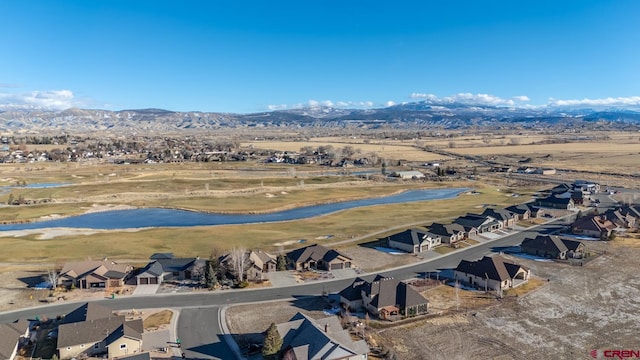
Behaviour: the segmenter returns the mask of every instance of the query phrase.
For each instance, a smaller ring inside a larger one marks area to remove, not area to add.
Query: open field
[[[48,261],[63,258],[65,260],[107,256],[111,258],[130,259],[146,259],[152,252],[173,252],[179,256],[196,256],[207,257],[211,247],[215,244],[225,249],[237,246],[275,251],[283,248],[277,244],[298,239],[308,239],[308,244],[319,240],[314,239],[329,234],[333,235],[331,242],[337,242],[358,238],[358,242],[370,241],[366,234],[376,233],[401,224],[428,223],[436,219],[447,218],[462,214],[468,211],[479,213],[483,204],[494,204],[499,206],[522,202],[522,198],[514,198],[488,187],[481,187],[478,195],[462,195],[457,198],[452,199],[358,208],[304,220],[276,223],[206,227],[142,229],[137,231],[91,231],[90,235],[76,234],[72,231],[54,238],[39,235],[47,230],[8,232],[0,241],[4,250],[0,253],[0,261],[16,262],[23,261],[27,262]]]
[[[607,251],[606,255],[600,257],[581,267],[549,262],[539,262],[518,258],[513,259],[532,269],[532,273],[544,279],[550,280],[535,290],[523,296],[509,297],[489,307],[476,309],[463,314],[441,317],[383,330],[374,339],[394,350],[399,359],[484,358],[517,359],[588,359],[592,349],[635,349],[637,345],[637,335],[640,331],[638,308],[639,282],[637,278],[635,264],[640,252],[639,247],[628,247],[625,243],[618,244],[614,243],[587,242],[589,247]],[[454,303],[452,295],[449,300]]]

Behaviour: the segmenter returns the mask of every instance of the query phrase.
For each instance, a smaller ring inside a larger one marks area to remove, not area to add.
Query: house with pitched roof
[[[349,257],[333,249],[329,249],[319,244],[315,244],[302,248],[296,249],[286,254],[287,261],[291,264],[294,269],[299,271],[312,269],[331,270],[344,269],[352,267],[352,259]]]
[[[570,197],[560,197],[553,195],[544,198],[535,200],[535,205],[539,207],[557,209],[570,210],[575,209],[575,205],[574,200]]]
[[[549,258],[556,259],[583,258],[585,246],[582,242],[563,238],[553,235],[539,235],[534,238],[527,238],[521,243],[520,247],[522,252],[527,254]]]
[[[248,259],[250,265],[247,270],[247,279],[252,280],[265,280],[267,276],[267,273],[276,271],[277,260],[276,256],[265,252],[260,250],[253,250],[249,252]]]
[[[29,342],[30,328],[30,321],[22,319],[9,323],[4,323],[0,324],[0,359],[6,359],[11,360],[15,359],[20,348]]]
[[[362,308],[381,319],[392,320],[399,318],[401,316],[411,316],[428,313],[428,300],[423,297],[419,292],[409,285],[392,277],[385,277],[381,275],[377,275],[371,283],[360,278],[355,279],[353,283],[339,292],[340,301],[343,306],[352,310],[358,310]]]
[[[485,215],[474,214],[468,213],[467,215],[459,217],[454,220],[454,223],[458,224],[463,226],[467,232],[469,237],[486,232],[492,232],[503,228],[504,227],[503,223],[491,216]]]
[[[125,282],[133,270],[133,266],[128,264],[123,264],[107,259],[100,261],[89,261],[69,262],[65,263],[59,274],[58,281],[58,285],[68,286],[72,285],[79,289],[100,288],[109,289],[124,286]]]
[[[321,319],[313,319],[301,313],[297,313],[286,323],[277,324],[277,329],[283,341],[281,349],[281,359],[319,359],[336,360],[340,359],[357,360],[366,360],[369,352],[368,344],[363,340],[354,341],[348,331],[344,330],[337,316],[333,316]]]
[[[160,284],[164,281],[198,280],[202,274],[204,270],[205,261],[198,258],[177,258],[171,253],[156,253],[151,256],[150,261],[136,276],[136,285]]]
[[[518,215],[506,209],[486,208],[481,215],[491,217],[502,223],[502,228],[509,228],[515,225],[518,219]]]
[[[618,227],[628,229],[634,229],[638,227],[638,219],[640,219],[640,211],[634,207],[630,206],[622,206],[622,207],[607,210],[603,215],[604,216]]]
[[[142,352],[142,341],[143,325],[141,319],[127,321],[123,315],[115,315],[107,308],[91,303],[85,303],[67,315],[58,328],[57,348],[60,359],[69,359],[84,356],[105,356],[112,358],[124,356]]]
[[[602,215],[594,215],[590,216],[586,216],[578,219],[571,225],[572,233],[603,239],[608,239],[612,231],[616,228],[615,224]]]
[[[402,250],[409,253],[415,254],[430,250],[441,244],[441,236],[429,232],[425,229],[413,228],[392,235],[387,238],[387,242],[389,247]]]
[[[460,241],[464,240],[467,236],[467,233],[465,229],[462,225],[454,223],[452,224],[448,224],[434,223],[429,226],[428,231],[433,234],[440,236],[442,243],[453,245]]]
[[[483,289],[501,291],[521,285],[527,282],[530,277],[530,270],[514,262],[509,261],[499,255],[495,255],[491,257],[486,256],[479,260],[475,261],[462,260],[454,270],[454,279],[471,286]]]

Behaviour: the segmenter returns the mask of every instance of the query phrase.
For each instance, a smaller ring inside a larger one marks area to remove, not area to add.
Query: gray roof
[[[105,318],[112,316],[113,310],[93,302],[83,304],[65,316],[62,322],[63,324],[67,324],[72,323],[98,319]]]
[[[145,353],[140,353],[128,356],[120,357],[117,358],[120,360],[151,360],[151,356],[149,352],[143,352]]]
[[[9,359],[18,342],[20,337],[24,335],[29,327],[30,323],[28,320],[20,320],[10,323],[6,323],[0,324],[0,359]]]
[[[354,301],[362,299],[361,291],[368,286],[369,283],[363,279],[358,277],[354,281],[353,283],[342,290],[339,293],[340,296],[350,301]]]
[[[400,243],[411,245],[420,245],[423,241],[424,237],[429,237],[427,236],[435,237],[439,237],[440,235],[430,233],[425,229],[416,228],[412,228],[399,233],[394,234],[388,237],[390,241],[394,241]]]
[[[113,332],[105,339],[106,344],[108,345],[116,341],[124,336],[125,337],[133,339],[142,340],[143,327],[143,323],[141,319],[134,320],[125,322]]]
[[[489,222],[497,223],[497,220],[491,216],[485,215],[471,214],[467,214],[467,215],[459,217],[453,221],[455,223],[463,226],[466,231],[470,230],[472,228],[478,228],[482,226],[487,220],[492,220]]]
[[[349,257],[333,249],[329,249],[323,246],[318,244],[314,244],[303,248],[296,249],[286,254],[287,258],[296,263],[305,263],[309,261],[317,261],[322,260],[326,262],[331,261],[339,256],[342,256],[348,259],[350,259]]]
[[[487,215],[492,217],[498,220],[505,221],[506,221],[513,218],[514,217],[514,213],[506,209],[500,209],[488,208],[484,210],[483,215]]]
[[[288,323],[277,324],[277,329],[283,340],[282,349],[292,351],[295,355],[297,359],[340,359],[356,355],[369,353],[369,349],[364,341],[353,341],[349,333],[343,329],[337,316],[315,320],[301,313],[297,313]]]
[[[184,271],[188,269],[196,262],[197,258],[173,258],[169,259],[159,259],[155,261],[160,264],[164,272],[177,272]]]
[[[568,249],[561,239],[557,236],[543,235],[539,235],[534,238],[527,238],[521,243],[521,247],[549,251],[565,252],[569,250]]]
[[[388,306],[397,306],[403,309],[405,308],[428,303],[428,300],[410,286],[392,277],[385,277],[381,275],[377,275],[372,282],[365,287],[364,290],[370,297],[372,299],[371,304],[372,305],[379,309]]]
[[[498,255],[491,257],[486,256],[477,261],[473,261],[462,260],[455,270],[465,273],[474,275],[482,278],[486,277],[493,280],[501,281],[513,279],[519,270],[521,268],[526,270],[526,268],[512,262],[507,261],[506,259]]]
[[[448,224],[434,223],[429,226],[429,232],[430,232],[436,235],[443,236],[451,236],[461,232],[464,233],[466,229],[462,225],[458,224]]]
[[[151,276],[155,277],[159,276],[163,274],[163,269],[161,264],[156,261],[153,261],[143,268],[138,275],[135,276],[140,277],[147,277]]]
[[[173,253],[155,253],[150,256],[151,261],[152,260],[167,259],[172,259],[175,257]]]
[[[60,348],[82,344],[93,343],[104,340],[112,334],[119,331],[119,328],[123,326],[125,320],[125,316],[111,316],[111,317],[72,323],[63,324],[59,326],[58,335],[58,342],[57,347]]]

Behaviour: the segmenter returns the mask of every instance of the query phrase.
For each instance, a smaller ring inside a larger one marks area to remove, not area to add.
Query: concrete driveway
[[[271,282],[272,287],[281,287],[294,285],[298,284],[292,272],[288,271],[278,271],[274,272],[268,272],[269,281]]]
[[[138,285],[134,291],[132,295],[133,296],[144,296],[157,294],[156,293],[159,288],[159,285]]]

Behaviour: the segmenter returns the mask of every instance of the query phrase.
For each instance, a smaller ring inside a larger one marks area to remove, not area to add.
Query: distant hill
[[[137,109],[114,111],[95,109],[81,109],[73,108],[62,111],[22,110],[12,110],[0,111],[0,132],[51,131],[78,133],[107,130],[114,131],[138,131],[157,132],[206,129],[237,128],[294,128],[315,127],[338,128],[345,127],[367,129],[386,127],[405,129],[461,129],[475,127],[497,127],[512,126],[545,128],[559,124],[567,125],[588,124],[603,122],[613,126],[640,125],[640,112],[627,109],[609,109],[602,111],[586,109],[519,108],[422,101],[375,109],[342,109],[327,107],[309,107],[297,109],[245,114],[206,112],[178,112],[161,109]]]

